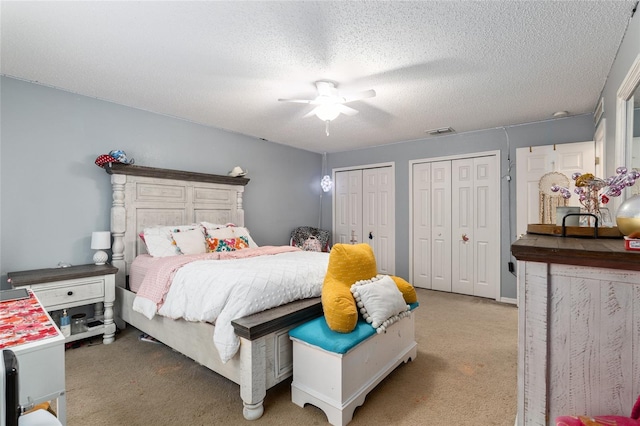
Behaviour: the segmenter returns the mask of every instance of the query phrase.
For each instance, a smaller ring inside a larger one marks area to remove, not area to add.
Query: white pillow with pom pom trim
[[[410,315],[410,308],[405,301],[399,289],[391,277],[387,275],[379,275],[371,279],[359,281],[350,287],[358,308],[364,319],[374,327],[379,334],[385,332],[387,327],[403,317]]]

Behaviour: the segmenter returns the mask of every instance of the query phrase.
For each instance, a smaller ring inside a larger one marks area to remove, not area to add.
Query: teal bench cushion
[[[293,338],[318,347],[326,351],[340,354],[344,354],[360,343],[376,333],[375,329],[361,317],[360,317],[354,330],[349,333],[341,333],[330,330],[323,315],[292,329],[288,334]],[[411,310],[415,309],[420,304],[417,302],[410,305]]]

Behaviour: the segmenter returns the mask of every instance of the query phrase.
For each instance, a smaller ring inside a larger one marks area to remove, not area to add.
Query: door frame
[[[501,301],[501,274],[500,265],[502,252],[501,251],[502,228],[501,215],[501,150],[493,150],[491,151],[485,151],[461,154],[410,160],[408,163],[409,183],[409,244],[409,281],[413,282],[414,261],[413,228],[414,221],[413,210],[413,165],[419,163],[442,161],[463,159],[479,157],[492,156],[496,157],[496,172],[497,181],[495,182],[497,186],[496,209],[498,217],[497,224],[499,236],[497,240],[497,276],[498,282],[496,286],[495,301]]]

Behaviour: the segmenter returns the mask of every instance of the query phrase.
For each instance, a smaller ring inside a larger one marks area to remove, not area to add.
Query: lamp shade
[[[329,175],[325,175],[321,180],[321,187],[323,191],[323,192],[327,192],[331,190],[332,186],[332,181]]]
[[[323,121],[332,121],[338,117],[340,113],[338,105],[332,104],[324,104],[326,105],[321,105],[316,108],[315,113],[317,117]]]
[[[111,235],[109,231],[100,231],[92,233],[91,244],[91,249],[98,250],[109,249],[111,246]]]

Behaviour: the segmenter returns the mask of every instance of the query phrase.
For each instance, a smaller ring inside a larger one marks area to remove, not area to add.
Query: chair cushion
[[[321,316],[305,323],[290,330],[289,335],[293,338],[320,348],[326,351],[340,354],[344,354],[354,347],[368,338],[376,334],[376,330],[362,318],[359,319],[353,331],[349,333],[341,333],[333,331],[329,328],[325,319]],[[419,306],[419,303],[414,303],[409,306],[411,310]]]
[[[327,323],[323,317],[318,317],[289,331],[290,336],[294,338],[329,352],[344,354],[359,343],[376,334],[376,330],[362,318],[360,318],[352,332],[346,333],[335,332],[328,327]]]

